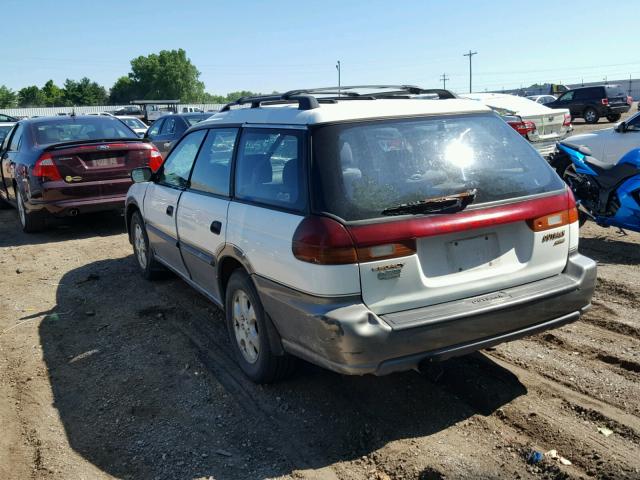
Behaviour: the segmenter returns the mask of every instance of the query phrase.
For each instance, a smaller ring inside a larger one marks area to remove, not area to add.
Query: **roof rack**
[[[410,85],[361,85],[357,86],[324,87],[318,88],[293,90],[280,94],[242,97],[235,101],[227,104],[219,111],[223,112],[230,111],[231,107],[251,104],[251,108],[259,108],[263,103],[271,105],[284,104],[297,102],[299,110],[309,110],[318,108],[320,103],[335,103],[340,100],[363,100],[411,98],[417,95],[432,95],[440,99],[450,99],[457,98],[455,94],[445,89],[425,89]]]

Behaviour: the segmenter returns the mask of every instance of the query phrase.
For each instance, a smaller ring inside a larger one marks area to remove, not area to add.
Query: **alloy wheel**
[[[144,234],[142,228],[139,223],[136,223],[134,229],[134,241],[136,256],[139,264],[142,269],[146,269],[147,265],[147,246],[145,241]]]
[[[233,294],[232,305],[232,318],[235,338],[239,348],[244,358],[248,363],[253,364],[257,361],[260,351],[260,341],[257,316],[253,305],[248,295],[243,290],[238,290]]]

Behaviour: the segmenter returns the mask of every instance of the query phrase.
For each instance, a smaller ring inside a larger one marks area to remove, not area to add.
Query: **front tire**
[[[606,117],[609,122],[616,122],[620,120],[621,116],[621,114],[611,114],[613,115],[609,115]]]
[[[594,124],[598,122],[600,117],[596,109],[595,109],[591,107],[586,108],[583,113],[583,117],[586,123],[590,124]]]
[[[279,336],[267,317],[257,292],[253,283],[245,271],[238,269],[232,273],[226,288],[225,311],[227,326],[232,348],[241,369],[253,382],[261,384],[272,383],[287,377],[293,372],[295,359],[286,353],[278,355],[273,350],[271,343],[275,338],[279,342]]]
[[[46,218],[44,212],[28,212],[24,200],[23,196],[20,190],[16,187],[16,199],[18,214],[22,229],[26,233],[33,233],[41,231],[45,228],[46,222]]]
[[[153,252],[150,247],[148,237],[145,226],[140,213],[136,211],[131,218],[131,238],[133,246],[134,254],[143,277],[148,280],[152,280],[157,278],[159,272],[163,270],[162,266],[155,260]]]

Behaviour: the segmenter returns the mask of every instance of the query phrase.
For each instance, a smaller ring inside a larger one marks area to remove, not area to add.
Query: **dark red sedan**
[[[127,190],[131,184],[130,173],[135,167],[148,166],[155,170],[162,161],[159,151],[148,141],[142,140],[120,120],[105,116],[72,116],[28,119],[18,122],[7,136],[0,148],[1,166],[0,203],[5,202],[17,208],[24,232],[33,232],[43,229],[49,216],[73,216],[83,213],[123,209]]]

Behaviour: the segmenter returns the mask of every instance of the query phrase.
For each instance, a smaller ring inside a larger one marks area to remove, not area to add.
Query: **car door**
[[[144,200],[144,215],[149,241],[154,254],[163,262],[178,272],[188,277],[188,273],[181,256],[178,244],[178,236],[175,215],[180,197],[187,186],[192,167],[205,135],[207,131],[199,130],[185,136],[167,158],[163,165],[157,174],[156,179],[148,188]]]
[[[218,128],[209,130],[197,157],[187,189],[180,198],[177,215],[177,223],[179,243],[183,259],[193,281],[210,296],[222,303],[216,275],[217,255],[225,244],[226,236],[227,213],[229,204],[231,163],[238,133],[238,128]]]
[[[2,176],[4,191],[7,200],[11,202],[15,202],[16,194],[13,181],[15,176],[15,166],[18,159],[19,151],[22,140],[24,126],[19,122],[5,140],[6,148],[2,154]]]
[[[548,106],[551,108],[565,108],[569,109],[572,116],[575,116],[575,111],[572,106],[572,102],[574,98],[575,92],[573,91],[569,91],[564,94],[555,101],[546,106]]]
[[[165,119],[159,119],[152,124],[147,131],[144,138],[147,138],[158,148],[157,142],[159,141],[159,137],[162,126]]]

